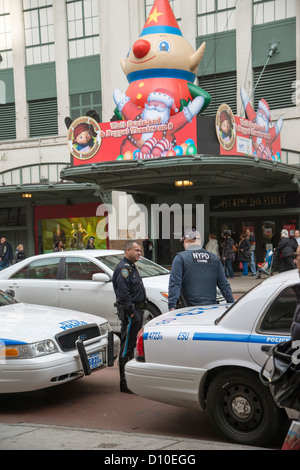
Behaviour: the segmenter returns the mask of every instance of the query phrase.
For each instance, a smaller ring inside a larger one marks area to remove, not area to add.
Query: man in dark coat
[[[5,237],[2,237],[0,241],[1,241],[0,248],[0,270],[2,270],[11,265],[13,257],[13,252],[12,248],[10,244],[6,239]]]
[[[280,241],[278,245],[274,251],[274,254],[278,256],[279,254],[279,272],[283,272],[297,268],[294,262],[294,247],[292,242],[289,237],[288,231],[284,229],[281,232],[281,237]]]

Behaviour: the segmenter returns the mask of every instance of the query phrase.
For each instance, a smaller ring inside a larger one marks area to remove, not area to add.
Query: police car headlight
[[[42,356],[50,354],[57,352],[57,348],[54,342],[50,340],[43,341],[30,344],[14,345],[11,346],[7,345],[0,347],[0,358],[11,359],[28,359]]]
[[[57,349],[55,344],[50,340],[40,342],[31,344],[32,348],[32,349],[35,356],[36,357],[42,356],[50,354],[57,352]]]
[[[111,325],[107,322],[103,323],[99,325],[100,333],[101,336],[105,334],[110,331],[112,331]]]

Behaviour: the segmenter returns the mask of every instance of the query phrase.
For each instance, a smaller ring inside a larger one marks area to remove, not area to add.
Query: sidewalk
[[[230,283],[233,294],[242,294],[248,291],[253,287],[259,284],[266,279],[267,279],[267,275],[263,275],[261,279],[254,279],[253,276],[249,275],[248,277],[242,277],[240,272],[237,273],[234,273],[235,277],[232,279],[227,279]]]
[[[133,455],[135,451],[170,451],[170,454],[178,450],[191,452],[202,450],[267,450],[262,448],[241,445],[224,442],[214,442],[202,440],[178,438],[175,437],[121,432],[115,431],[107,431],[94,429],[30,424],[23,423],[19,424],[0,424],[0,450],[94,450],[111,451],[116,452],[116,458],[120,458],[120,450],[132,451]],[[106,456],[114,456],[111,453]]]

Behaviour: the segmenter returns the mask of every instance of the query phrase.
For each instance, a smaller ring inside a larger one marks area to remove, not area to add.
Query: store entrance
[[[283,228],[288,230],[290,237],[293,237],[295,229],[299,229],[299,217],[291,215],[287,217],[283,216],[257,217],[232,218],[228,219],[218,219],[217,224],[217,236],[220,243],[222,233],[226,230],[230,231],[232,237],[237,244],[240,240],[240,235],[245,229],[249,228],[251,233],[255,236],[256,242],[256,263],[259,263],[263,261],[266,253],[269,249],[273,250],[278,245],[280,238],[280,233]]]

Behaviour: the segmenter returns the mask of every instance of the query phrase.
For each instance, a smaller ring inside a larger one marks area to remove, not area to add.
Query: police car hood
[[[143,277],[143,283],[146,289],[149,288],[154,288],[159,287],[164,290],[168,291],[169,279],[170,275],[168,274],[162,274],[164,275],[159,275],[148,277]]]
[[[18,303],[0,307],[0,346],[2,342],[17,341],[28,343],[52,338],[57,334],[74,327],[93,323],[100,324],[107,321],[100,317],[71,310],[52,307],[47,307],[22,303]]]
[[[161,326],[173,324],[176,325],[198,325],[206,325],[206,326],[215,324],[215,320],[221,316],[228,308],[232,304],[227,304],[217,305],[209,305],[192,307],[188,307],[168,312],[157,317],[152,320],[145,325],[145,330],[149,327],[160,325]]]

